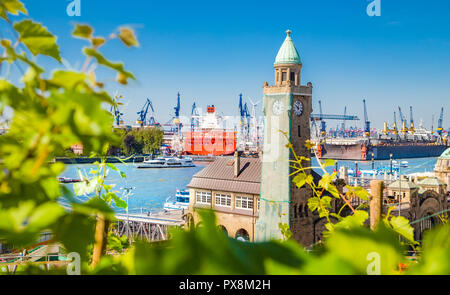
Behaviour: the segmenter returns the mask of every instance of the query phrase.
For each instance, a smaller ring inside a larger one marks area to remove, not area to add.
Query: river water
[[[138,169],[131,163],[128,164],[116,164],[117,167],[128,176],[125,179],[121,178],[117,172],[111,170],[107,178],[106,183],[111,184],[116,184],[115,189],[121,192],[118,196],[121,196],[123,187],[133,187],[132,193],[129,198],[129,213],[138,213],[157,212],[162,210],[164,203],[169,196],[174,196],[177,189],[185,189],[193,175],[205,167],[208,163],[196,163],[197,167],[186,168],[146,169]],[[418,158],[416,159],[394,159],[399,162],[405,160],[409,162],[409,167],[401,169],[402,174],[407,174],[419,172],[432,172],[437,158]],[[84,164],[72,164],[67,166],[66,170],[61,176],[73,178],[78,178],[78,168],[86,174],[96,166]],[[358,169],[370,170],[372,166],[371,161],[358,161]],[[346,166],[350,169],[355,169],[355,161],[339,161],[338,166]],[[389,167],[389,160],[387,161],[375,161],[375,169],[378,167]],[[317,167],[317,161],[313,157],[312,165]],[[336,167],[327,167],[327,171],[331,172]],[[73,184],[65,184],[69,188],[73,191]],[[86,200],[88,197],[80,197],[80,200]],[[116,211],[123,211],[118,209]]]

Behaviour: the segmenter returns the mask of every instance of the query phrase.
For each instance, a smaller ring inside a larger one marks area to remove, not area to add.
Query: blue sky
[[[384,120],[392,121],[393,112],[400,105],[409,118],[409,105],[414,106],[416,125],[421,117],[426,127],[430,127],[432,114],[435,114],[435,127],[441,106],[445,108],[444,128],[449,129],[450,117],[450,0],[416,1],[381,0],[381,17],[370,17],[366,14],[367,0],[274,1],[160,1],[81,0],[81,17],[70,17],[65,13],[69,0],[24,0],[30,15],[47,26],[51,32],[57,35],[62,54],[72,65],[80,67],[83,61],[80,51],[85,42],[69,37],[75,23],[90,23],[98,35],[107,35],[120,25],[129,25],[136,29],[140,44],[140,48],[126,49],[117,40],[101,49],[111,60],[123,60],[128,69],[136,75],[138,81],[125,88],[113,85],[108,90],[118,89],[125,97],[124,119],[128,123],[134,123],[136,115],[148,96],[153,101],[157,119],[163,124],[171,118],[178,90],[182,97],[182,114],[189,115],[193,101],[204,108],[209,104],[215,104],[218,111],[227,115],[238,115],[238,94],[243,93],[245,98],[261,100],[263,81],[273,82],[273,64],[276,54],[284,39],[286,29],[292,30],[292,36],[303,62],[302,85],[310,81],[314,84],[314,106],[316,112],[318,99],[322,100],[324,113],[342,113],[346,104],[349,113],[363,117],[362,98],[367,100],[369,118],[373,126],[381,128]],[[114,77],[113,73],[101,71],[101,78],[107,80]],[[327,126],[334,126],[339,122],[329,122]],[[44,56],[42,62],[52,65]]]

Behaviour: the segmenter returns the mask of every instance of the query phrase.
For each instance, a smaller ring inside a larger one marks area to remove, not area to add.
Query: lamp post
[[[124,187],[120,189],[122,189],[126,192],[125,194],[127,206],[126,211],[126,215],[127,225],[126,230],[126,234],[129,238],[129,206],[128,207],[129,201],[129,197],[131,194],[131,190],[135,189],[135,187]]]
[[[374,170],[374,153],[373,152],[371,153],[372,159],[372,170]]]
[[[402,188],[401,184],[402,178],[401,171],[400,169],[401,165],[399,165],[399,216],[401,216],[402,197]]]
[[[391,152],[390,157],[390,174],[392,178],[393,168],[393,163],[392,159],[393,155]]]

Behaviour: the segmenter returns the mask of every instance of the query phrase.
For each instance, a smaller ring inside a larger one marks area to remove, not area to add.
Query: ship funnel
[[[234,156],[234,177],[238,177],[240,172],[240,159],[239,152],[237,151],[235,151]]]

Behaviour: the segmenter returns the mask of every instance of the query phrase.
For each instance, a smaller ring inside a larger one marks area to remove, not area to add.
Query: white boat
[[[138,165],[137,168],[176,168],[195,167],[195,164],[193,162],[191,157],[187,156],[185,157],[164,157],[153,159],[147,159],[142,162],[142,164]]]
[[[176,193],[175,199],[174,201],[170,201],[168,200],[172,197],[167,198],[167,199],[164,205],[164,209],[167,210],[180,210],[184,209],[187,210],[189,205],[189,191],[187,190],[177,190]]]

